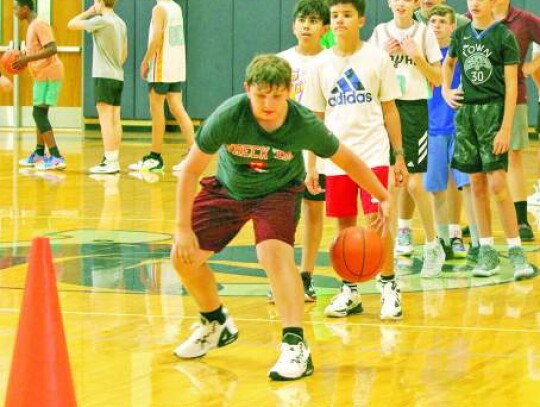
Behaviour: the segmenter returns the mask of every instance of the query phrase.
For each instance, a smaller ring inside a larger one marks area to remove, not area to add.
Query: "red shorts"
[[[326,175],[326,213],[328,217],[334,217],[338,218],[356,216],[358,215],[358,192],[360,192],[360,196],[362,203],[363,211],[365,215],[378,212],[379,207],[378,202],[365,190],[361,188],[347,175],[342,175],[332,176]],[[386,189],[388,185],[389,167],[376,167],[371,169]]]
[[[192,219],[193,229],[198,239],[200,248],[208,251],[219,252],[236,236],[245,223],[252,219],[256,244],[269,239],[276,239],[294,246],[294,239],[300,211],[300,206],[304,184],[295,185],[259,198],[239,200],[234,199],[215,177],[206,177],[201,180],[202,189],[194,200]]]

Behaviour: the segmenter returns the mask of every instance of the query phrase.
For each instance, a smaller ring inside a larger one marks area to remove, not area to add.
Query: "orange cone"
[[[76,401],[58,297],[49,238],[38,237],[33,240],[29,261],[29,265],[23,301],[7,390],[5,407],[76,407]]]

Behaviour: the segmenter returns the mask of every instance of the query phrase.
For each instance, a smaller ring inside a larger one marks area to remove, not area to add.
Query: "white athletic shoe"
[[[313,374],[314,369],[309,348],[304,341],[300,341],[297,345],[291,345],[284,342],[280,345],[281,355],[276,363],[269,372],[269,377],[273,380],[280,381],[295,380]],[[286,335],[293,335],[295,334],[289,333]]]
[[[446,257],[445,252],[442,246],[438,240],[435,246],[425,244],[424,249],[423,259],[423,263],[421,271],[421,278],[436,278],[442,276],[442,268]]]
[[[89,171],[92,174],[115,174],[119,172],[120,172],[120,167],[118,161],[112,161],[105,159],[103,159],[99,165],[90,168]]]
[[[396,239],[395,248],[395,255],[400,256],[409,256],[413,254],[414,249],[412,239],[412,230],[409,228],[399,228]]]
[[[356,291],[352,291],[349,285],[343,284],[340,293],[336,295],[325,309],[324,314],[329,317],[345,317],[351,314],[359,314],[363,312],[361,297]]]
[[[189,338],[174,350],[174,354],[181,358],[195,358],[203,356],[212,349],[228,345],[235,341],[238,337],[238,331],[231,317],[226,314],[226,319],[225,323],[220,325],[217,321],[210,322],[201,316],[201,322],[196,324],[191,328],[194,330]]]
[[[402,306],[401,295],[400,290],[396,281],[395,280],[387,281],[382,280],[382,285],[381,304],[380,319],[383,320],[398,320],[402,319]]]

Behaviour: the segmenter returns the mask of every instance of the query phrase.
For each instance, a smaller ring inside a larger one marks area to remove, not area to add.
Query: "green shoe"
[[[491,246],[486,245],[484,246],[480,246],[477,264],[472,271],[473,276],[480,277],[489,277],[495,274],[499,271],[499,264],[500,260],[497,251]]]
[[[509,260],[514,270],[514,280],[520,280],[525,279],[534,276],[536,272],[532,265],[529,264],[526,257],[522,247],[520,246],[509,247]]]
[[[476,265],[478,261],[479,252],[480,250],[480,246],[474,246],[470,245],[468,250],[467,253],[466,258],[467,262],[471,264],[472,265]]]

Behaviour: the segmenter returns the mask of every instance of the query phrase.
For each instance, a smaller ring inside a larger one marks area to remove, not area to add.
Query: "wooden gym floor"
[[[17,162],[34,147],[34,135],[3,132],[0,137],[0,401],[5,395],[27,266],[26,259],[31,238],[43,234],[51,239],[73,377],[79,406],[149,407],[188,406],[535,406],[540,404],[540,278],[513,283],[510,269],[504,265],[500,275],[485,279],[472,278],[465,263],[457,261],[447,263],[443,279],[421,282],[419,251],[400,272],[405,316],[402,322],[382,323],[378,318],[380,298],[372,282],[362,285],[365,313],[344,319],[327,319],[322,312],[339,285],[328,264],[326,249],[336,230],[332,222],[327,220],[315,282],[319,292],[319,302],[305,305],[305,332],[312,351],[316,370],[313,377],[290,383],[271,383],[266,375],[278,356],[281,329],[274,307],[266,303],[267,281],[255,260],[251,228],[246,228],[230,247],[211,261],[217,271],[223,300],[241,330],[238,342],[195,361],[180,361],[171,352],[190,332],[190,327],[196,320],[196,309],[172,269],[168,256],[174,222],[175,177],[169,171],[186,149],[179,143],[167,145],[165,157],[167,168],[164,174],[129,174],[126,165],[139,159],[147,150],[147,143],[130,140],[121,147],[121,175],[90,177],[86,170],[101,160],[101,142],[74,134],[58,134],[58,143],[68,161],[68,170],[43,173],[19,168]],[[538,141],[526,153],[528,184],[532,186]],[[539,264],[538,244],[526,244],[530,260]],[[540,208],[528,215],[539,237]],[[502,244],[500,224],[495,221],[498,242]],[[415,227],[415,241],[422,241],[421,231]]]

